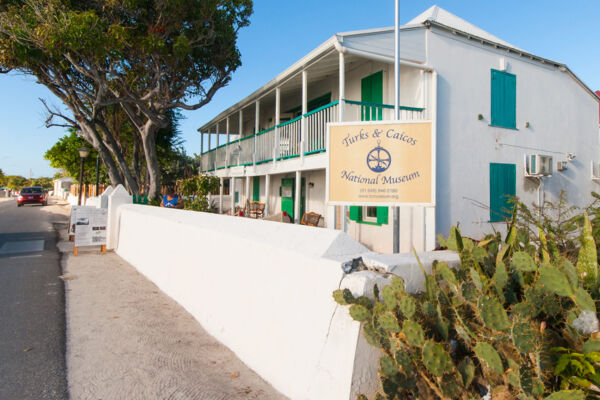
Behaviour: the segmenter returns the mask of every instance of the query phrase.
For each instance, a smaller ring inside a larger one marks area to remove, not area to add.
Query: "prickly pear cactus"
[[[384,353],[380,360],[381,391],[376,399],[478,399],[489,390],[492,398],[539,400],[582,400],[589,389],[553,375],[556,358],[550,350],[555,347],[580,349],[586,339],[572,324],[583,311],[595,313],[599,294],[589,290],[593,278],[597,280],[597,264],[593,264],[596,254],[594,240],[588,241],[591,229],[587,215],[580,255],[577,268],[559,252],[551,232],[546,232],[538,225],[528,230],[519,228],[514,214],[505,240],[498,235],[490,235],[478,243],[462,237],[458,228],[453,228],[449,239],[442,242],[460,253],[461,266],[452,270],[444,263],[434,263],[432,274],[425,274],[424,291],[417,295],[407,294],[401,279],[396,277],[378,292],[381,299],[354,298],[347,290],[334,291],[333,298],[340,304],[350,306],[350,316],[362,323],[365,339]],[[588,349],[596,343],[589,340],[585,343]],[[600,367],[598,367],[598,384],[600,388]]]

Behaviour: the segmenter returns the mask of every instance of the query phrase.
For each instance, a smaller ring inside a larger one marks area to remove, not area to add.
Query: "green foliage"
[[[184,208],[190,210],[208,212],[212,211],[211,205],[209,203],[207,197],[208,194],[213,193],[219,189],[220,182],[218,177],[206,175],[202,175],[195,177],[178,181],[178,185],[182,188],[182,193],[186,198]]]
[[[485,387],[490,387],[492,398],[540,400],[600,398],[600,344],[600,339],[591,338],[575,329],[573,323],[584,310],[595,311],[600,297],[597,287],[596,247],[600,237],[600,213],[599,208],[589,208],[590,217],[564,211],[555,221],[547,215],[539,220],[519,202],[504,239],[497,235],[490,235],[477,244],[461,236],[458,228],[451,228],[450,237],[442,242],[446,247],[457,249],[462,265],[452,270],[444,263],[434,263],[432,273],[425,275],[424,291],[417,295],[407,294],[399,277],[381,290],[383,301],[345,296],[338,290],[333,295],[338,304],[351,305],[350,316],[363,323],[363,332],[368,342],[382,350],[384,354],[380,363],[381,392],[377,398],[386,399],[406,398],[467,400],[479,398]],[[566,235],[559,228],[569,229],[570,234]],[[531,217],[531,224],[524,223]]]

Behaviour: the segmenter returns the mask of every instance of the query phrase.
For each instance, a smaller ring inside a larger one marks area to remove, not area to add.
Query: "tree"
[[[44,158],[50,161],[50,165],[55,168],[65,171],[68,176],[72,177],[77,181],[79,180],[80,162],[79,149],[87,145],[87,142],[73,131],[59,139],[57,143],[45,153]],[[89,155],[84,161],[84,184],[95,183],[96,169],[96,157],[98,154],[95,150],[91,150]],[[107,183],[108,177],[105,168],[101,164],[100,173],[100,183]]]
[[[26,186],[27,180],[25,177],[17,175],[10,175],[6,176],[6,186],[13,190],[19,190],[23,187]]]
[[[150,180],[150,196],[159,195],[161,181],[156,138],[158,130],[168,127],[168,111],[180,108],[194,111],[211,101],[216,91],[228,83],[232,73],[241,63],[236,44],[239,29],[248,25],[252,9],[252,0],[107,0],[103,1],[59,0],[15,0],[0,5],[0,69],[16,69],[35,76],[65,103],[73,113],[74,119],[56,113],[72,126],[79,126],[84,136],[101,154],[112,180],[118,179],[116,166],[110,165],[114,156],[124,176],[128,174],[113,135],[107,128],[103,114],[105,108],[118,104],[123,108],[139,136],[144,153]]]
[[[5,184],[5,176],[2,170],[0,168],[0,186],[6,185]]]

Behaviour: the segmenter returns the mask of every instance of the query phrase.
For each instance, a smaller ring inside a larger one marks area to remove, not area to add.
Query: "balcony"
[[[394,109],[393,105],[367,103],[349,100],[343,100],[341,104],[337,100],[302,115],[274,126],[252,135],[241,138],[219,146],[202,154],[200,163],[202,172],[208,172],[229,167],[255,165],[322,153],[326,151],[326,143],[327,123],[339,121],[340,107],[344,107],[344,120],[348,122],[359,121],[394,120]],[[426,119],[425,108],[400,107],[400,120],[406,121]],[[302,141],[302,123],[305,123],[305,137]]]

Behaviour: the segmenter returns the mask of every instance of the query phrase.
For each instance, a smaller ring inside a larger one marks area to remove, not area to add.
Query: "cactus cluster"
[[[576,267],[558,251],[541,228],[533,241],[530,233],[517,227],[515,214],[503,241],[499,234],[490,235],[478,243],[462,237],[458,229],[453,227],[449,236],[442,243],[460,253],[461,266],[452,270],[444,262],[434,263],[432,274],[426,274],[424,291],[416,295],[407,293],[400,278],[394,277],[389,286],[374,291],[377,298],[355,297],[347,289],[334,291],[334,299],[341,304],[350,305],[350,316],[363,323],[363,334],[370,344],[381,349],[383,353],[380,363],[381,392],[376,399],[478,399],[489,391],[492,399],[513,399],[584,400],[590,393],[590,385],[600,387],[600,368],[598,375],[588,373],[580,381],[561,379],[561,373],[579,361],[570,350],[559,352],[550,349],[580,349],[584,346],[593,346],[595,340],[573,328],[573,321],[585,311],[596,313],[594,298],[598,297],[598,276],[595,244],[586,214],[581,247]],[[555,365],[560,357],[566,360],[565,352],[575,361],[556,372]],[[580,356],[591,363],[595,356]]]

